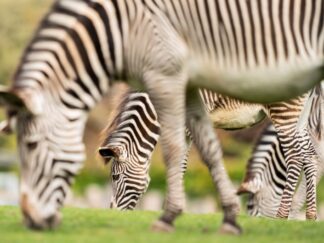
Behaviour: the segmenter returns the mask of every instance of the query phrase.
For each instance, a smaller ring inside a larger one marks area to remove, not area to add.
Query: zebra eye
[[[38,142],[29,142],[25,145],[27,145],[28,150],[32,150],[36,149],[36,148],[38,144]]]
[[[112,179],[115,181],[119,180],[120,176],[120,174],[114,174],[116,175],[112,175]]]

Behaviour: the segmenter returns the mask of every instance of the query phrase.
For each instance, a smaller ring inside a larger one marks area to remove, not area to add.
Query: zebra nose
[[[23,215],[24,220],[24,224],[29,228],[33,230],[41,230],[52,229],[54,228],[60,223],[61,219],[60,214],[59,212],[55,212],[51,214],[46,216],[42,216],[42,214],[40,210],[36,210],[36,206],[32,204],[28,198],[27,194],[22,194],[21,201],[21,208]]]
[[[58,226],[60,222],[60,218],[59,214],[54,214],[47,217],[42,220],[42,219],[37,220],[32,218],[28,212],[24,212],[23,210],[24,220],[24,224],[29,228],[33,230],[42,230],[53,229]]]

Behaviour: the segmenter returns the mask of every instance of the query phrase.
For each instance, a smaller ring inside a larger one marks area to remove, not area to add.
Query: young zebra
[[[277,211],[279,207],[281,197],[283,192],[287,177],[287,166],[283,149],[280,143],[274,127],[270,125],[264,131],[257,142],[252,155],[248,162],[247,169],[244,180],[239,189],[238,193],[249,193],[247,209],[249,214],[254,216],[258,215],[271,217],[275,217]],[[317,184],[324,173],[324,152],[323,128],[324,124],[322,115],[324,111],[323,94],[324,87],[315,89],[316,94],[312,101],[310,115],[308,119],[308,127],[316,153],[319,157],[317,167]],[[304,175],[294,198],[290,215],[291,219],[297,217],[300,210],[304,205],[305,201],[306,185]]]
[[[161,124],[161,139],[167,170],[168,187],[164,213],[153,227],[158,230],[172,230],[174,220],[181,214],[185,201],[180,164],[186,151],[185,126],[187,118],[187,126],[203,159],[210,169],[221,194],[224,194],[224,224],[239,230],[236,224],[237,200],[234,194],[230,195],[227,187],[230,183],[223,165],[214,159],[218,145],[212,126],[200,101],[198,88],[207,88],[220,93],[252,102],[275,102],[289,99],[306,92],[323,79],[324,55],[324,0],[301,1],[287,0],[238,1],[136,0],[57,0],[43,20],[25,52],[9,89],[0,89],[1,101],[17,119],[18,145],[22,167],[21,180],[21,206],[26,224],[30,227],[43,229],[55,227],[60,221],[59,210],[63,204],[74,178],[81,166],[84,159],[82,137],[88,113],[105,95],[114,81],[123,79],[127,83],[140,83],[150,95]],[[304,169],[307,181],[307,218],[316,219],[315,182],[315,164],[305,151],[305,157],[287,156],[287,182],[277,217],[287,218],[297,180],[294,175]],[[310,148],[290,142],[295,139],[281,142],[299,151]],[[303,138],[305,131],[301,128],[294,137]],[[285,129],[278,133],[285,136]],[[271,110],[276,112],[276,105]]]
[[[118,108],[119,112],[111,124],[105,132],[106,137],[99,152],[106,162],[112,160],[112,177],[113,193],[111,207],[122,209],[133,209],[149,185],[149,176],[148,171],[151,155],[158,138],[158,123],[154,108],[147,94],[130,92],[125,94]],[[283,188],[286,182],[286,165],[284,153],[274,127],[270,126],[265,131],[256,148],[252,157],[249,161],[246,179],[239,189],[239,193],[249,192],[253,195],[249,200],[249,212],[253,215],[275,216],[274,211],[278,209]],[[216,127],[234,129],[251,126],[265,117],[266,108],[259,105],[247,105],[241,102],[221,96],[206,90],[201,90],[201,95],[213,121]],[[308,124],[312,127],[317,127],[321,120],[317,115],[321,108],[319,101],[322,97],[321,92],[317,92],[312,101],[311,115]],[[278,115],[291,119],[292,112],[295,108],[282,105],[280,110],[286,109]],[[270,202],[265,202],[269,194],[263,195],[267,183],[272,191],[277,192],[276,196],[268,198]],[[284,126],[284,123],[272,118],[277,127]],[[187,160],[182,161],[182,171],[185,172]],[[217,159],[222,161],[221,147],[219,151]],[[304,203],[305,190],[299,200]],[[263,147],[265,141],[272,146]],[[295,120],[301,114],[295,113]],[[250,112],[258,116],[249,116]],[[282,178],[279,182],[275,179],[278,177]],[[293,206],[293,212],[299,211]],[[318,131],[311,134],[318,134]],[[253,207],[250,205],[254,202]]]

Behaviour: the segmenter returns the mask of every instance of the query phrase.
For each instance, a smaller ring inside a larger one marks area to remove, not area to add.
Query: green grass
[[[150,224],[158,217],[159,213],[153,212],[136,211],[130,212],[120,212],[108,210],[82,209],[78,209],[70,208],[64,209],[64,220],[62,225],[56,230],[44,232],[34,232],[27,229],[20,223],[21,217],[18,208],[12,207],[0,207],[0,241],[3,242],[75,242],[107,242],[111,243],[118,242],[129,242],[133,243],[142,242],[152,242],[156,243],[161,242],[183,242],[187,243],[194,242],[260,242],[264,243],[267,242],[323,242],[324,232],[323,230],[324,222],[310,222],[284,221],[264,219],[241,216],[239,220],[244,229],[244,234],[241,236],[223,236],[215,232],[221,223],[221,214],[205,215],[194,215],[186,214],[178,219],[176,223],[176,232],[170,234],[156,233],[149,231]]]

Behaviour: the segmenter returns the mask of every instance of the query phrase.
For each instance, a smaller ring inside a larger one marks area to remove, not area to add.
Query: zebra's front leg
[[[306,189],[307,187],[306,194],[306,219],[312,220],[316,220],[317,218],[316,194],[316,185],[317,167],[315,163],[312,162],[315,161],[308,158],[305,160],[304,169],[306,181]]]
[[[289,215],[289,213],[292,203],[294,192],[296,188],[300,173],[302,168],[302,164],[298,163],[299,162],[293,163],[289,162],[291,163],[287,163],[287,179],[279,207],[276,217],[279,218],[283,218],[287,219]]]
[[[301,137],[297,134],[295,122],[292,126],[291,130],[284,126],[285,124],[280,123],[273,119],[273,124],[277,131],[279,139],[283,148],[285,156],[287,167],[287,172],[286,183],[282,195],[279,207],[277,213],[276,217],[281,218],[288,219],[289,214],[291,207],[294,195],[303,165],[302,147],[301,142]]]
[[[303,175],[296,192],[293,198],[291,209],[289,215],[289,219],[298,219],[302,208],[304,206],[306,199],[306,180],[304,175]]]
[[[159,220],[154,223],[152,227],[153,231],[166,232],[174,231],[173,222],[183,211],[185,204],[185,198],[181,163],[185,156],[186,149],[185,132],[185,113],[184,104],[185,99],[184,90],[185,85],[182,79],[178,80],[167,80],[162,79],[158,80],[155,80],[156,84],[148,83],[148,91],[153,104],[156,109],[161,126],[161,132],[160,139],[162,146],[164,161],[166,165],[167,185],[167,191],[163,213]],[[174,88],[176,83],[179,87]]]
[[[200,99],[197,89],[193,89],[187,91],[187,111],[186,116],[187,120],[186,123],[188,128],[191,133],[194,142],[201,155],[202,159],[207,166],[213,179],[214,183],[220,194],[221,202],[224,213],[223,225],[220,230],[221,233],[234,234],[240,234],[242,231],[236,221],[236,217],[240,209],[240,202],[235,189],[228,175],[224,166],[221,146],[210,121]]]

